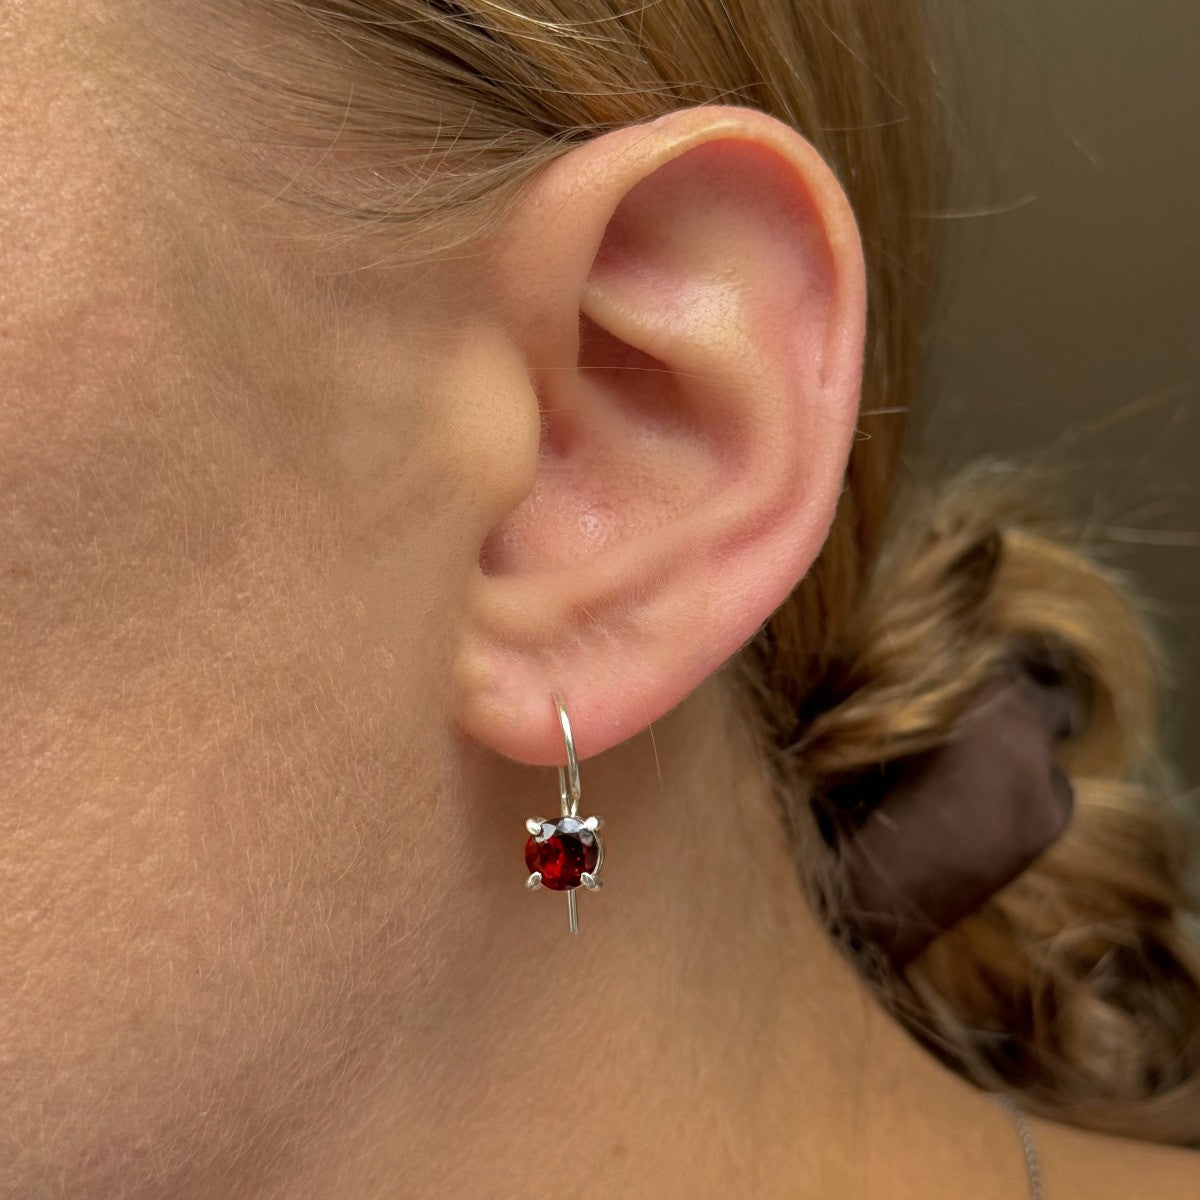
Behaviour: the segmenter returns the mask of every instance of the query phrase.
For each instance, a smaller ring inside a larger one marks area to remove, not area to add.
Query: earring
[[[598,873],[603,860],[603,846],[596,832],[604,823],[600,816],[591,816],[582,821],[578,816],[580,793],[579,769],[569,720],[562,695],[556,692],[553,697],[565,741],[567,764],[558,768],[562,816],[554,821],[539,817],[528,819],[525,824],[531,836],[525,845],[525,861],[531,873],[525,884],[531,891],[543,887],[567,892],[570,932],[578,933],[577,889],[581,884],[591,891],[601,887]]]

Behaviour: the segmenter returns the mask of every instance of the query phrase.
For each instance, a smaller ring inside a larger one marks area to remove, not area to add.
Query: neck
[[[444,958],[434,969],[418,1023],[406,1020],[389,1045],[377,1047],[340,1117],[299,1156],[288,1200],[525,1196],[550,1189],[606,1197],[855,1197],[927,1194],[950,1178],[981,1179],[972,1195],[1009,1200],[1023,1195],[1023,1163],[1007,1116],[925,1054],[873,999],[865,983],[835,949],[802,898],[783,828],[752,746],[730,742],[728,711],[715,687],[703,689],[653,728],[655,734],[583,763],[580,814],[605,817],[604,890],[579,895],[580,933],[569,934],[565,896],[522,887],[523,819],[558,814],[553,771],[530,793],[529,771],[479,758],[464,768],[462,797],[495,801],[477,843],[495,850],[479,873],[464,872],[461,908],[447,920]],[[951,1131],[970,1114],[975,1122],[965,1143]]]

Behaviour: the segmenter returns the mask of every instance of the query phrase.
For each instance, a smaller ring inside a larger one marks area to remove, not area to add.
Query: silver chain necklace
[[[1016,1126],[1025,1157],[1029,1179],[1031,1200],[1044,1200],[1042,1187],[1040,1165],[1031,1131],[1022,1112],[1011,1099],[1004,1095],[993,1093],[988,1093],[995,1101],[1008,1111]]]

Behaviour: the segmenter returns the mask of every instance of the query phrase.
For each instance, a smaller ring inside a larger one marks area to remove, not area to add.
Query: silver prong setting
[[[592,891],[600,889],[603,883],[593,874],[588,872],[583,872],[580,876],[580,881],[583,886]]]
[[[604,822],[602,817],[598,816],[590,816],[583,823],[588,830],[594,832],[603,827]]]
[[[528,890],[533,891],[542,888],[542,875],[540,871],[534,871],[529,876],[526,882],[526,886]]]
[[[530,834],[536,836],[540,834],[544,823],[544,818],[535,818],[526,819],[525,826]]]

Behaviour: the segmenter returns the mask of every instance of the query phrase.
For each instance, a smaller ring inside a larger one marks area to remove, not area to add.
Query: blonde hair
[[[1010,1091],[1027,1110],[1092,1129],[1178,1144],[1200,1143],[1200,953],[1180,921],[1200,908],[1186,871],[1197,838],[1171,800],[1172,783],[1151,738],[1158,655],[1146,622],[1111,570],[1088,558],[1061,518],[1050,518],[1024,473],[983,463],[938,487],[897,489],[905,413],[913,400],[934,260],[930,233],[947,163],[927,35],[918,4],[907,0],[654,0],[641,4],[580,0],[258,0],[245,7],[256,30],[270,29],[269,50],[243,54],[246,38],[213,36],[214,22],[244,19],[205,11],[208,33],[191,43],[202,69],[220,69],[229,125],[243,147],[276,143],[261,161],[266,174],[283,146],[336,147],[318,169],[264,183],[284,201],[321,215],[338,238],[377,238],[395,256],[451,254],[494,226],[534,173],[580,140],[687,105],[716,101],[754,106],[791,124],[815,145],[842,181],[859,223],[868,269],[869,308],[861,422],[834,525],[818,561],[739,658],[732,673],[769,755],[797,846],[797,862],[816,909],[894,1013],[932,1051],[982,1088]],[[817,825],[828,781],[944,742],[1018,635],[1047,644],[1091,692],[1088,727],[1062,749],[1077,799],[1068,832],[1027,871],[897,974],[871,946],[852,945],[843,876]]]

